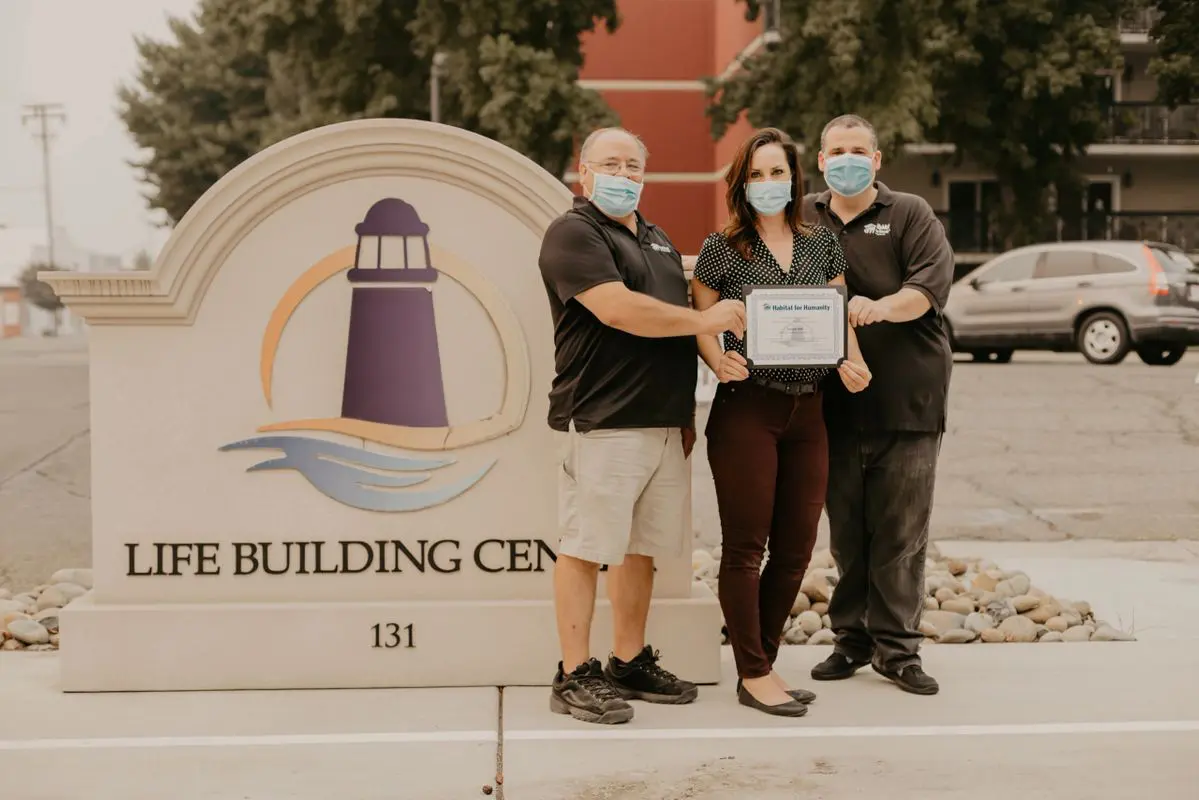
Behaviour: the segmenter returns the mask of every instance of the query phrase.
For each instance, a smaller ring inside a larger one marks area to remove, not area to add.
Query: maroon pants
[[[706,429],[708,459],[713,473],[722,531],[722,549],[719,577],[719,596],[739,676],[748,679],[768,675],[776,658],[784,625],[797,595],[814,546],[828,481],[828,446],[820,392],[794,396],[747,381],[719,385]],[[765,569],[760,569],[764,554],[768,554]]]

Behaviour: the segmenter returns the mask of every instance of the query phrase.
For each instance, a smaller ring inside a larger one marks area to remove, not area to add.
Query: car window
[[[1094,274],[1095,270],[1095,255],[1089,251],[1052,250],[1045,253],[1045,258],[1038,263],[1034,276],[1039,279],[1068,277]]]
[[[1136,266],[1131,262],[1126,259],[1103,253],[1094,253],[1094,260],[1095,272],[1103,274],[1124,273],[1136,272]]]
[[[1152,252],[1164,271],[1177,274],[1184,274],[1190,272],[1199,272],[1199,269],[1183,251],[1153,247]]]
[[[1009,257],[988,270],[980,276],[980,280],[985,283],[1027,280],[1033,276],[1039,253],[1024,253]]]

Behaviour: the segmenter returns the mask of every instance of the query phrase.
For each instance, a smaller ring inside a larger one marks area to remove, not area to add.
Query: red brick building
[[[723,74],[742,52],[751,52],[762,44],[764,31],[773,26],[761,18],[753,23],[745,21],[745,4],[732,0],[624,0],[619,4],[623,23],[615,34],[599,33],[583,37],[585,60],[580,83],[600,92],[621,119],[622,125],[641,136],[650,152],[641,210],[653,221],[662,226],[683,253],[697,253],[704,236],[720,227],[725,221],[723,172],[740,142],[752,129],[744,122],[731,129],[719,143],[712,140],[703,80]]]

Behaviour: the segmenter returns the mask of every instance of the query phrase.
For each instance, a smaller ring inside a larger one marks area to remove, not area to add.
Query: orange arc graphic
[[[304,273],[292,284],[279,301],[270,318],[263,338],[260,362],[261,378],[264,394],[268,407],[272,405],[272,381],[275,358],[285,328],[292,315],[309,293],[326,280],[354,266],[356,246],[347,246],[323,258]]]

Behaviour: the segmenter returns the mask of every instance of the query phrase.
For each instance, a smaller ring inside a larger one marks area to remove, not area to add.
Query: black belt
[[[817,384],[813,383],[785,383],[757,377],[751,377],[751,381],[756,384],[765,388],[781,392],[788,395],[795,396],[799,396],[816,393],[819,388]]]

